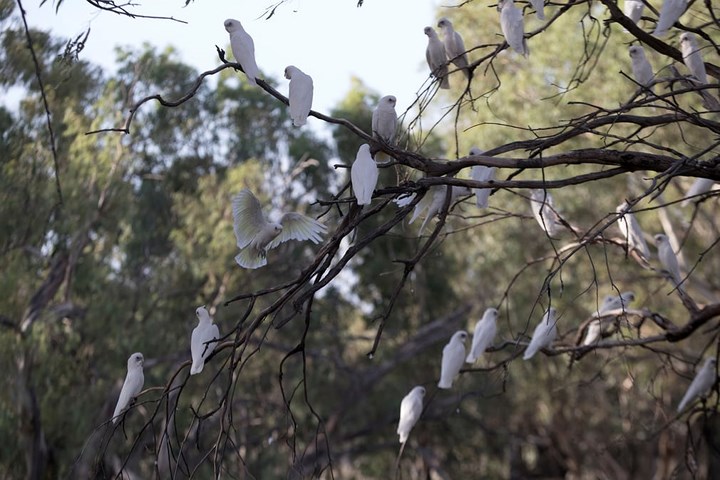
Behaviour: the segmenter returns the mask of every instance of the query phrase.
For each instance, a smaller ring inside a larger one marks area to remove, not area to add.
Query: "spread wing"
[[[438,187],[433,186],[426,192],[424,197],[415,205],[413,213],[408,223],[413,223],[423,212],[429,208],[433,201],[436,191]]]
[[[232,198],[233,220],[233,227],[237,242],[238,248],[242,249],[248,246],[255,236],[266,226],[267,222],[262,213],[261,206],[258,200],[249,189],[244,189]]]
[[[322,242],[322,234],[327,233],[327,228],[323,223],[298,213],[294,212],[290,212],[283,215],[279,222],[283,228],[280,234],[272,240],[268,246],[268,249],[275,248],[281,243],[291,240],[298,240],[300,241],[309,240],[316,244]]]

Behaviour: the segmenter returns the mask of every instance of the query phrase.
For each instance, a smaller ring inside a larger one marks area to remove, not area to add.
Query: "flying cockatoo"
[[[440,81],[440,88],[445,89],[449,89],[447,60],[444,46],[438,37],[436,32],[432,27],[428,26],[424,28],[424,32],[428,37],[428,45],[426,49],[426,59],[432,75]]]
[[[716,358],[708,358],[705,361],[701,369],[696,375],[682,399],[677,408],[677,412],[682,412],[687,405],[697,397],[704,397],[709,394],[717,378],[716,363]]]
[[[703,194],[709,192],[712,188],[715,182],[713,180],[705,178],[697,178],[690,187],[685,195],[686,199],[682,202],[681,206],[686,206],[695,200],[689,197],[692,197]]]
[[[654,75],[652,67],[646,57],[643,47],[637,45],[629,46],[629,55],[631,59],[633,76],[637,83],[645,87],[649,87],[650,91],[654,91],[651,85],[653,81]]]
[[[554,236],[562,226],[550,193],[541,189],[534,189],[530,192],[532,212],[536,220],[543,230],[550,236]]]
[[[217,340],[220,338],[218,326],[214,324],[212,318],[207,310],[203,305],[196,309],[196,315],[198,319],[198,325],[192,330],[191,341],[191,347],[192,365],[190,371],[190,375],[195,375],[203,371],[205,361],[217,346],[217,341],[213,342],[211,340]]]
[[[530,2],[532,6],[536,11],[536,18],[539,20],[543,20],[545,19],[544,12],[544,0],[530,0]]]
[[[635,25],[639,21],[642,15],[644,7],[644,3],[640,0],[625,0],[623,10],[625,15],[631,19]]]
[[[232,198],[232,205],[234,222],[233,226],[238,248],[242,250],[234,259],[243,268],[253,269],[261,267],[267,264],[266,255],[268,251],[289,240],[309,240],[316,244],[322,241],[322,236],[327,230],[326,226],[322,223],[298,213],[292,212],[284,213],[278,222],[269,222],[263,214],[260,203],[250,190],[246,188]]]
[[[689,32],[683,32],[680,36],[680,45],[684,63],[696,80],[703,85],[708,83],[706,71],[704,63],[694,35]]]
[[[445,389],[450,389],[464,362],[466,354],[465,349],[465,341],[468,335],[466,332],[461,330],[454,333],[449,342],[443,349],[442,356],[440,380],[438,384],[438,388]]]
[[[524,23],[521,11],[514,6],[513,0],[500,0],[497,7],[500,12],[500,19],[501,29],[507,43],[513,50],[527,58],[529,55],[529,50],[524,35]]]
[[[117,423],[121,415],[141,391],[144,383],[144,377],[143,370],[144,358],[141,353],[136,352],[129,357],[127,363],[127,373],[113,414],[112,419],[113,424]]]
[[[675,285],[678,286],[682,280],[677,258],[667,236],[663,234],[656,234],[654,237],[656,245],[658,249],[658,257],[664,269],[670,276]]]
[[[666,35],[668,31],[675,23],[685,11],[687,7],[687,0],[664,0],[661,8],[659,17],[653,35],[660,37]]]
[[[254,42],[252,38],[243,28],[240,22],[234,19],[227,19],[224,23],[225,30],[229,32],[232,52],[236,62],[240,64],[247,77],[250,84],[256,85],[256,79],[259,73],[255,58]]]
[[[471,170],[471,178],[476,181],[490,181],[495,179],[495,167],[491,167],[479,165],[474,165]],[[476,196],[476,205],[480,208],[487,208],[489,203],[489,197],[491,192],[491,188],[479,188],[473,190]],[[481,155],[485,152],[476,147],[471,147],[469,154],[472,155]]]
[[[592,345],[597,342],[600,337],[601,331],[601,321],[596,319],[591,321],[588,325],[584,340],[583,339],[582,346]]]
[[[313,82],[312,78],[293,65],[285,67],[285,78],[290,80],[289,85],[289,96],[288,94],[290,114],[294,126],[298,127],[306,124],[308,115],[312,106],[313,94]]]
[[[492,343],[496,334],[497,327],[496,320],[499,312],[494,308],[487,308],[482,317],[476,324],[473,335],[472,346],[466,360],[467,363],[474,363],[485,351]]]
[[[619,295],[607,295],[604,299],[595,316],[601,316],[611,311],[627,309],[628,305],[635,299],[635,295],[631,290],[626,292],[623,292]]]
[[[455,186],[444,186],[440,185],[431,187],[420,202],[416,204],[409,223],[413,223],[416,218],[424,211],[426,211],[426,215],[418,234],[421,235],[428,221],[440,213],[444,204],[447,190],[447,188],[451,188],[450,206],[459,196],[469,194],[469,189],[465,187]]]
[[[358,205],[367,205],[371,203],[371,198],[378,180],[379,173],[377,165],[370,152],[370,148],[368,144],[364,144],[359,147],[356,158],[351,167],[351,179],[353,191],[357,200]]]
[[[627,202],[624,202],[616,208],[616,213],[620,214],[617,220],[618,225],[621,232],[626,239],[629,247],[638,251],[646,260],[650,258],[650,252],[647,244],[644,238],[643,232],[633,214],[629,212],[622,214],[628,207]]]
[[[423,409],[423,400],[426,390],[423,386],[415,386],[402,400],[400,406],[400,414],[397,431],[399,438],[401,444],[406,442],[410,432],[413,428],[419,419]]]
[[[446,18],[441,18],[438,23],[438,26],[443,33],[443,41],[447,58],[458,68],[462,70],[467,78],[471,77],[470,71],[468,68],[468,60],[463,40],[460,34],[454,30],[451,21]]]
[[[523,355],[523,360],[528,360],[534,356],[540,349],[550,346],[557,336],[556,317],[556,309],[551,307],[544,315],[535,329],[531,340]]]
[[[374,137],[378,138],[391,145],[394,144],[397,127],[397,114],[395,110],[396,102],[396,97],[392,95],[387,95],[380,99],[372,115],[372,132]]]

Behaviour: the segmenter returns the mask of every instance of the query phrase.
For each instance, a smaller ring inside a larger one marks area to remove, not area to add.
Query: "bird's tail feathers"
[[[191,367],[190,371],[190,375],[193,375],[201,373],[204,367],[204,362],[200,362],[196,363],[194,362]]]
[[[266,257],[262,255],[260,251],[251,247],[246,247],[248,248],[243,249],[239,254],[235,256],[235,260],[239,266],[249,269],[255,269],[266,265],[267,263]]]

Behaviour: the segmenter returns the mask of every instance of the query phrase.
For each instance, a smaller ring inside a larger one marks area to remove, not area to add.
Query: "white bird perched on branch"
[[[551,345],[557,336],[556,315],[556,309],[551,307],[546,311],[541,320],[535,329],[531,340],[523,355],[523,360],[528,360],[534,356],[538,351]]]
[[[454,381],[463,365],[465,358],[465,341],[468,335],[466,332],[461,330],[454,333],[450,340],[443,349],[442,355],[440,380],[438,384],[438,388],[445,389],[450,389]]]
[[[631,59],[633,76],[636,82],[641,85],[647,87],[652,91],[653,91],[652,83],[654,78],[654,73],[652,67],[646,57],[645,52],[643,47],[637,45],[629,46],[629,55]]]
[[[500,19],[501,29],[507,43],[513,50],[527,58],[529,55],[529,51],[526,40],[524,37],[524,21],[521,11],[514,6],[513,0],[500,0],[497,7],[500,12]]]
[[[684,63],[691,73],[699,83],[703,85],[708,83],[705,65],[704,63],[694,35],[689,32],[683,32],[680,36],[680,45]]]
[[[480,165],[474,165],[471,170],[471,178],[476,181],[489,181],[494,180],[496,171],[495,167],[492,167]],[[476,196],[476,204],[478,208],[487,208],[489,203],[489,197],[492,190],[489,188],[478,188],[473,190]],[[475,146],[470,149],[469,155],[482,155],[484,152]]]
[[[660,10],[660,14],[653,35],[660,37],[666,35],[669,30],[682,15],[687,7],[687,0],[664,0]]]
[[[642,15],[644,8],[644,3],[640,0],[625,0],[623,10],[624,14],[632,20],[636,24],[640,19]]]
[[[293,65],[285,67],[284,77],[290,80],[288,97],[290,114],[294,126],[298,127],[306,124],[308,116],[312,106],[313,94],[314,87],[312,78]]]
[[[551,194],[545,190],[539,189],[533,189],[530,193],[530,200],[532,212],[536,220],[543,230],[551,237],[555,235],[562,226],[562,224],[555,208]]]
[[[674,251],[667,236],[663,234],[658,234],[654,236],[656,245],[658,249],[658,257],[664,269],[670,276],[674,284],[679,287],[682,278],[680,272],[678,261]]]
[[[461,69],[467,78],[471,78],[471,74],[467,64],[469,64],[464,42],[460,34],[454,29],[451,21],[444,17],[439,20],[437,26],[443,31],[443,42],[447,58],[459,69]]]
[[[232,205],[234,221],[233,226],[238,248],[242,250],[234,259],[243,268],[253,269],[261,267],[267,264],[267,251],[276,247],[282,243],[291,240],[309,240],[316,244],[322,241],[322,236],[327,230],[326,226],[318,221],[295,212],[284,213],[278,222],[269,222],[263,214],[260,203],[249,189],[244,189],[232,198]]]
[[[406,442],[410,432],[418,421],[422,413],[423,407],[423,400],[426,390],[423,386],[415,386],[402,400],[400,406],[400,415],[397,429],[397,433],[401,444]]]
[[[217,341],[220,337],[218,325],[214,324],[212,318],[207,310],[203,305],[196,309],[196,315],[198,319],[198,324],[193,330],[191,336],[191,349],[192,365],[190,371],[190,375],[201,373],[204,367],[205,361],[217,346]]]
[[[628,203],[624,202],[616,208],[616,212],[619,214],[617,221],[620,231],[626,239],[629,247],[629,249],[636,249],[647,261],[650,257],[650,251],[644,237],[642,229],[632,213],[626,210],[628,209]]]
[[[426,59],[432,75],[440,81],[440,88],[445,89],[449,89],[448,69],[445,48],[434,29],[430,26],[426,26],[423,31],[428,37],[428,44],[426,50]]]
[[[379,174],[377,165],[370,152],[370,148],[368,144],[362,144],[359,148],[351,168],[351,180],[353,191],[357,200],[358,205],[367,205],[371,203],[372,196],[378,180]]]
[[[485,351],[488,347],[492,345],[497,329],[497,325],[496,321],[498,314],[497,308],[487,308],[484,313],[483,316],[476,324],[473,335],[472,346],[466,358],[467,363],[474,363]]]
[[[129,357],[127,363],[127,372],[117,403],[112,418],[112,423],[116,424],[121,415],[135,399],[142,389],[144,382],[143,368],[144,360],[142,353],[136,352]]]
[[[255,58],[255,52],[253,39],[244,29],[239,21],[234,19],[228,19],[224,21],[224,27],[229,33],[232,52],[236,62],[240,64],[250,84],[256,85],[256,79],[259,73]]]
[[[716,358],[707,358],[700,371],[696,375],[682,399],[677,408],[677,412],[682,412],[687,405],[697,397],[703,397],[708,394],[715,383],[717,377],[716,364]]]
[[[469,193],[468,187],[436,185],[431,187],[422,199],[416,204],[412,215],[408,223],[413,223],[418,216],[424,211],[426,211],[426,216],[420,228],[418,235],[421,235],[428,221],[440,213],[444,205],[446,196],[447,188],[451,189],[450,207],[458,197]]]
[[[601,316],[608,312],[621,309],[627,309],[628,306],[635,298],[634,292],[630,291],[623,292],[619,295],[608,295],[604,298],[602,303],[595,316]]]
[[[394,145],[395,141],[397,126],[397,114],[395,109],[396,103],[396,97],[392,95],[382,96],[372,114],[372,131],[373,137],[389,145]],[[384,152],[376,152],[377,160],[384,161],[388,158]]]

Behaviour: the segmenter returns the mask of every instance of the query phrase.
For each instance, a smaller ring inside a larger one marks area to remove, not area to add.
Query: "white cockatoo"
[[[607,295],[604,299],[595,315],[598,316],[602,316],[611,311],[627,309],[629,305],[635,298],[634,292],[630,291],[623,292],[619,295]]]
[[[629,55],[631,60],[633,76],[636,82],[641,85],[647,87],[653,92],[652,84],[654,77],[653,69],[646,57],[645,52],[643,47],[637,45],[629,46]]]
[[[426,59],[432,75],[440,81],[440,88],[445,89],[449,89],[448,69],[445,48],[437,35],[436,31],[431,26],[426,26],[423,31],[428,37],[428,44],[426,50]]]
[[[377,165],[370,152],[370,148],[368,144],[362,144],[359,148],[351,168],[351,180],[353,191],[357,200],[358,205],[367,205],[371,203],[371,198],[378,180],[379,174]]]
[[[523,355],[523,360],[528,360],[534,356],[538,351],[551,345],[557,336],[556,315],[556,309],[551,307],[543,316],[540,322],[535,329],[531,340]]]
[[[496,171],[495,167],[491,167],[480,165],[474,165],[471,170],[471,178],[476,181],[489,181],[494,180]],[[476,205],[480,208],[487,208],[489,203],[489,197],[492,190],[489,188],[478,188],[473,190],[476,196]],[[472,155],[481,155],[485,152],[476,147],[471,147],[469,154]]]
[[[421,200],[416,204],[409,223],[413,223],[415,219],[425,211],[426,215],[420,229],[418,234],[421,235],[426,225],[430,220],[441,212],[445,201],[447,188],[451,188],[450,207],[456,199],[462,195],[469,194],[469,189],[465,187],[455,186],[445,186],[439,185],[437,186],[432,186]]]
[[[397,431],[399,438],[401,444],[406,442],[410,432],[418,421],[422,413],[423,407],[423,400],[426,390],[423,386],[415,386],[402,400],[400,406],[400,414]]]
[[[625,212],[628,207],[627,202],[624,202],[616,208],[616,213],[620,214],[617,220],[618,225],[621,232],[627,241],[629,249],[636,249],[647,261],[650,257],[650,251],[644,237],[642,229],[634,216],[631,212]]]
[[[595,343],[599,340],[601,332],[601,324],[600,320],[596,319],[591,321],[588,325],[585,336],[583,340],[582,345],[583,346],[591,345]]]
[[[701,53],[699,49],[694,35],[689,32],[683,32],[680,36],[680,45],[684,63],[692,75],[699,83],[703,85],[708,83],[705,65],[703,61]]]
[[[232,206],[234,222],[233,226],[238,248],[242,250],[234,259],[243,268],[253,269],[261,267],[267,264],[266,255],[268,251],[289,240],[309,240],[316,244],[322,241],[322,236],[327,230],[326,226],[318,221],[295,212],[284,213],[278,222],[271,222],[263,215],[260,203],[251,191],[246,188],[232,198]]]
[[[211,340],[218,340],[220,337],[218,326],[214,322],[208,311],[203,305],[196,309],[196,315],[198,319],[198,324],[193,330],[191,336],[191,347],[192,365],[190,371],[190,375],[194,375],[202,372],[207,357],[213,352],[217,345],[217,341],[211,343]]]
[[[660,37],[666,35],[669,30],[682,15],[687,7],[687,0],[664,0],[660,10],[660,14],[653,35]]]
[[[464,42],[460,34],[454,29],[451,21],[444,17],[439,20],[437,25],[443,33],[443,42],[447,58],[459,69],[461,69],[467,78],[471,77],[468,67],[469,64]]]
[[[450,389],[454,381],[463,365],[466,356],[465,345],[465,341],[468,335],[466,332],[461,330],[454,333],[449,342],[445,346],[442,353],[441,372],[440,380],[438,384],[438,388],[445,389]]]
[[[677,258],[673,249],[667,236],[663,234],[656,234],[654,237],[656,245],[658,249],[658,257],[664,269],[670,276],[675,285],[678,286],[682,279]]]
[[[642,15],[644,8],[644,3],[640,0],[625,0],[623,10],[625,15],[631,19],[635,25],[639,21]]]
[[[536,18],[539,20],[543,20],[545,19],[544,12],[544,0],[530,0],[530,2],[532,6],[536,11]]]
[[[715,358],[708,358],[694,378],[682,399],[677,408],[677,412],[682,412],[687,405],[697,397],[704,397],[709,394],[711,389],[715,383],[717,377],[716,360]]]
[[[494,308],[489,308],[485,310],[482,318],[477,322],[474,330],[471,349],[466,358],[466,363],[474,363],[485,351],[492,343],[496,334],[497,328],[497,321],[498,311]]]
[[[250,84],[256,85],[256,79],[259,73],[255,58],[255,52],[253,39],[244,29],[239,21],[234,19],[228,19],[224,21],[224,27],[229,33],[232,52],[236,62],[240,64],[247,77]]]
[[[706,193],[712,190],[715,182],[713,180],[705,178],[697,178],[688,190],[685,195],[686,199],[682,202],[681,206],[686,206],[695,200],[692,197]]]
[[[144,382],[143,366],[144,362],[144,358],[141,353],[136,352],[129,357],[127,363],[127,372],[117,403],[112,418],[113,424],[117,423],[121,415],[135,399],[142,389]]]
[[[499,0],[497,9],[500,11],[500,19],[501,29],[508,45],[516,52],[526,57],[530,56],[526,40],[524,37],[524,24],[522,12],[514,6],[513,0]]]
[[[392,95],[382,96],[372,114],[372,133],[375,138],[382,139],[386,144],[394,145],[397,127],[397,114],[395,109],[396,103],[396,97]]]
[[[312,78],[293,65],[285,67],[284,77],[289,80],[289,95],[288,93],[290,115],[294,126],[298,127],[306,124],[309,113],[312,106],[313,94],[314,87]]]
[[[555,235],[562,226],[559,217],[555,208],[551,194],[543,189],[533,189],[530,193],[530,200],[532,212],[536,220],[543,230],[551,237]]]

